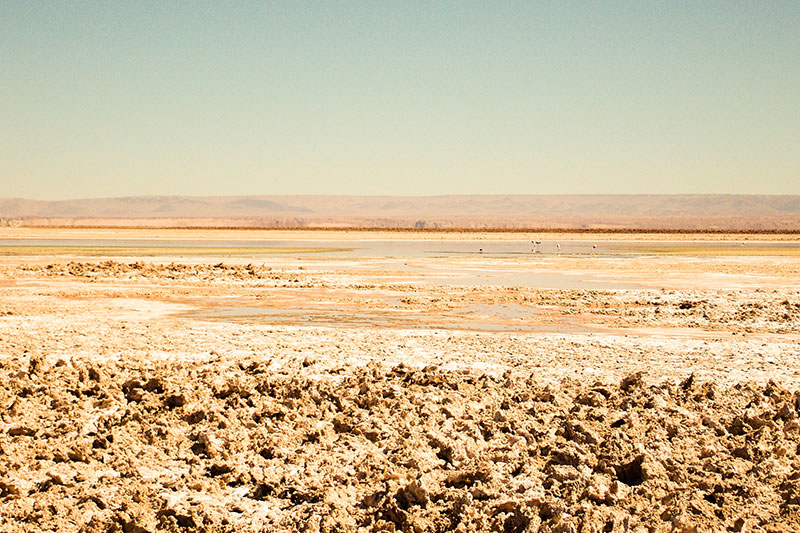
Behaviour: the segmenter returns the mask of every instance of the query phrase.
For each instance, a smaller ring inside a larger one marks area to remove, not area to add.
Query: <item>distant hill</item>
[[[296,227],[330,226],[387,227],[568,227],[591,228],[624,227],[639,228],[800,229],[800,196],[756,195],[455,195],[433,196],[348,196],[286,195],[282,196],[235,196],[213,197],[185,196],[149,196],[46,201],[19,199],[0,199],[0,218],[26,225],[99,225]]]

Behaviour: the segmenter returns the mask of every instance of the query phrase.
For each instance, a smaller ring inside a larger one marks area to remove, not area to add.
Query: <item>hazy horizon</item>
[[[557,216],[630,216],[705,215],[800,216],[800,195],[603,195],[438,195],[416,196],[386,195],[300,195],[163,196],[159,195],[107,198],[92,198],[56,201],[41,201],[0,197],[0,216],[77,217],[237,217],[260,216],[309,217],[345,216],[366,217],[393,217],[490,216],[494,217]]]
[[[800,193],[800,31],[800,3],[655,2],[571,3],[451,3],[435,4],[199,2],[184,6],[148,1],[133,3],[35,3],[12,1],[0,3],[0,61],[3,65],[0,106],[4,124],[0,129],[0,197],[51,200],[133,196],[342,194],[346,195],[557,194],[743,194],[791,195]]]
[[[146,193],[140,194],[109,196],[71,196],[49,199],[40,199],[31,197],[11,196],[0,196],[0,201],[10,201],[15,200],[53,203],[112,200],[167,199],[175,198],[192,199],[212,199],[275,197],[295,197],[334,198],[338,197],[357,198],[416,198],[423,199],[427,198],[468,197],[540,197],[544,198],[551,197],[645,197],[665,198],[690,197],[731,197],[754,198],[760,197],[775,198],[800,198],[800,194],[794,193],[765,194],[759,193],[651,193],[542,193],[476,193],[406,194],[332,193],[326,194],[310,192],[274,194],[267,193],[247,194],[150,194]]]

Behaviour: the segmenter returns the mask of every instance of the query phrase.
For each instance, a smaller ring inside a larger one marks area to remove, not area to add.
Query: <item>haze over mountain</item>
[[[203,197],[197,196],[147,196],[46,201],[19,199],[0,199],[0,217],[17,220],[27,225],[158,225],[174,226],[199,225],[279,227],[284,226],[310,227],[317,226],[398,227],[587,227],[720,228],[783,229],[800,227],[800,195],[632,195],[455,195],[433,196],[354,196],[286,195]]]

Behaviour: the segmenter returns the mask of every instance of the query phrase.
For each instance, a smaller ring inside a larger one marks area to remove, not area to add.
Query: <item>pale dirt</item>
[[[378,531],[796,531],[800,526],[800,261],[790,257],[658,258],[547,257],[523,263],[500,258],[371,259],[215,259],[69,262],[67,257],[4,259],[0,272],[0,531]],[[624,282],[641,288],[620,290],[446,285],[440,274],[481,268],[576,273],[588,280]]]

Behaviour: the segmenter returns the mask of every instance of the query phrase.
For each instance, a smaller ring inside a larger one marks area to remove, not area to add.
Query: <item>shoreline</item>
[[[575,241],[597,239],[608,241],[711,242],[800,242],[800,232],[776,232],[769,230],[754,232],[719,232],[712,230],[705,232],[690,231],[685,233],[669,230],[648,231],[630,230],[510,230],[506,229],[486,230],[414,230],[306,228],[297,229],[212,228],[95,227],[0,227],[0,239],[50,239],[165,240],[179,239],[188,240],[207,240],[220,239],[246,241],[259,240],[360,241],[381,240],[390,241],[401,240],[422,241],[516,241],[530,237],[547,237],[543,240],[556,240]]]

